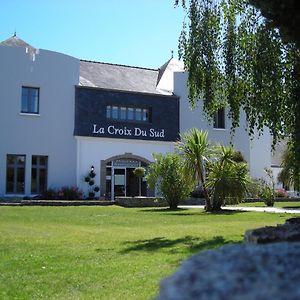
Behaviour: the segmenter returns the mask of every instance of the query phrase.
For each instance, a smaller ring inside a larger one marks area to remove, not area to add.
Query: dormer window
[[[39,114],[39,88],[28,87],[24,87],[23,85],[22,90],[21,109],[21,113],[34,114]]]
[[[151,121],[151,109],[149,108],[144,108],[120,106],[113,106],[109,105],[107,106],[106,107],[106,115],[107,119],[116,120],[133,121],[150,123]]]

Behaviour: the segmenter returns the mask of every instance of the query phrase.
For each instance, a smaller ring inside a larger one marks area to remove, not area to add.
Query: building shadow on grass
[[[216,236],[211,239],[204,240],[200,238],[190,236],[186,236],[181,238],[175,239],[168,239],[165,237],[158,237],[151,239],[133,241],[129,241],[122,243],[125,245],[125,249],[119,251],[123,254],[136,251],[142,251],[151,252],[158,251],[163,249],[168,250],[172,253],[176,253],[176,252],[180,251],[179,248],[186,248],[192,254],[201,251],[209,249],[217,248],[223,245],[230,243],[234,243],[234,241],[225,240],[222,236]]]

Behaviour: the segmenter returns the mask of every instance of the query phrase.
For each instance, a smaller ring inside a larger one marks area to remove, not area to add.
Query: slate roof
[[[161,68],[154,69],[114,64],[84,60],[80,60],[80,76],[79,85],[82,86],[116,90],[133,92],[137,92],[161,95],[172,95],[173,83],[168,77],[167,80],[161,80],[169,67],[173,59],[169,59]],[[4,41],[0,42],[0,46],[23,47],[34,53],[36,49],[18,37],[17,38],[16,34]]]
[[[0,46],[7,46],[18,47],[22,47],[27,48],[31,50],[35,50],[35,48],[30,45],[15,35],[13,35],[13,36],[1,42],[0,41]]]
[[[159,69],[152,69],[105,63],[92,61],[80,60],[80,85],[84,86],[118,90],[148,93],[155,94],[167,94],[157,90],[156,89],[159,77]]]

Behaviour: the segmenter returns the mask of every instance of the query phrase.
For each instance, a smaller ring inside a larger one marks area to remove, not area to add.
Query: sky
[[[178,40],[182,27],[184,13],[182,7],[174,7],[175,0],[0,0],[0,42],[10,37],[16,32],[17,36],[36,48],[56,51],[82,59],[135,66],[150,68],[158,68],[171,57],[171,51],[174,50],[174,57],[178,57]]]

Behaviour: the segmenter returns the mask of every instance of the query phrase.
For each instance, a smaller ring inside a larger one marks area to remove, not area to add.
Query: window
[[[146,121],[149,120],[149,110],[147,109],[143,109],[142,112],[142,121]]]
[[[127,112],[128,112],[127,116],[128,120],[134,120],[134,109],[132,108],[127,108]]]
[[[151,110],[146,108],[138,108],[119,106],[112,106],[108,105],[106,108],[106,115],[107,119],[120,120],[132,121],[145,122],[151,122]]]
[[[7,164],[6,185],[6,193],[20,194],[24,194],[25,190],[25,155],[7,155]]]
[[[48,157],[46,156],[32,156],[31,178],[31,193],[35,194],[40,193],[46,190],[47,188],[47,175],[48,161]]]
[[[22,87],[22,95],[21,112],[23,113],[38,114],[39,112],[39,88],[26,87]]]
[[[107,106],[106,109],[106,117],[109,118],[111,117],[111,106]]]
[[[142,109],[138,108],[136,108],[135,112],[136,116],[135,119],[139,121],[143,120],[142,119]]]
[[[118,119],[118,114],[119,116],[118,112],[119,108],[120,107],[114,106],[112,108],[112,113],[111,118],[114,119]]]
[[[126,120],[127,118],[127,112],[126,107],[120,107],[120,119],[122,120]]]
[[[224,108],[220,108],[215,114],[214,119],[214,128],[226,129],[225,128],[225,110]]]

